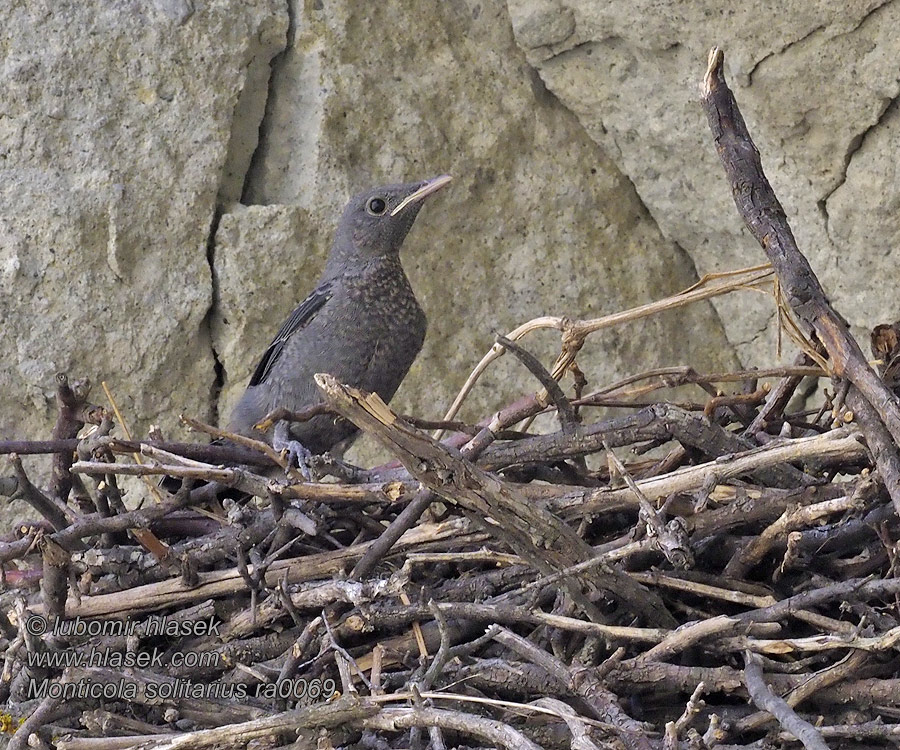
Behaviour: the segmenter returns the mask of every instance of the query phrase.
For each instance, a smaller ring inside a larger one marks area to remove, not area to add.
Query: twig
[[[49,718],[61,703],[60,699],[49,696],[44,698],[30,716],[22,723],[8,743],[7,750],[26,750],[30,745],[30,738],[33,733],[47,723]]]
[[[305,422],[310,420],[316,416],[333,413],[323,402],[312,406],[299,412],[294,412],[282,407],[277,408],[265,415],[254,427],[257,430],[264,433],[269,431],[275,423],[283,420],[291,422]]]
[[[63,440],[75,438],[85,423],[80,413],[85,404],[90,388],[89,383],[77,383],[74,389],[70,387],[66,373],[59,372],[56,376],[57,385],[56,398],[58,410],[57,420],[51,438],[53,440]],[[74,459],[73,451],[54,454],[50,482],[50,495],[62,503],[67,502],[72,483],[69,469]]]
[[[566,397],[558,383],[543,366],[537,358],[520,345],[501,335],[496,335],[496,342],[516,356],[539,381],[556,409],[564,432],[572,432],[577,426],[579,420],[570,402]],[[539,395],[538,400],[542,400]]]
[[[728,293],[738,289],[752,288],[766,283],[771,279],[772,272],[769,264],[765,264],[725,274],[709,274],[691,287],[671,297],[598,319],[574,321],[564,317],[539,317],[519,326],[505,335],[509,340],[517,341],[531,332],[548,328],[562,331],[563,350],[580,348],[586,336],[594,332]],[[444,416],[444,420],[452,420],[474,385],[490,364],[504,354],[505,350],[500,344],[495,343],[474,369]],[[554,374],[567,370],[574,357],[574,352],[561,357],[554,368]],[[434,436],[440,438],[440,432]]]
[[[209,425],[181,414],[180,418],[183,424],[196,431],[227,440],[247,448],[255,450],[261,453],[278,466],[288,472],[295,481],[303,481],[302,475],[293,468],[289,468],[286,460],[267,443],[263,441],[254,439]]]
[[[852,678],[862,667],[866,662],[868,657],[864,651],[856,651],[851,653],[836,664],[820,671],[787,693],[786,702],[793,708],[827,687]],[[735,728],[738,734],[756,731],[770,721],[769,714],[763,712],[745,717],[738,722]]]
[[[540,667],[550,677],[585,698],[595,711],[595,718],[608,722],[615,727],[618,738],[628,750],[650,750],[651,745],[643,729],[637,722],[622,711],[612,693],[586,670],[580,671],[571,669],[549,654],[526,640],[505,629],[501,629],[495,636],[495,640]]]
[[[685,730],[704,706],[704,704],[701,698],[706,689],[706,685],[701,681],[694,690],[686,704],[682,714],[675,722],[666,722],[663,746],[663,750],[678,750],[678,738]]]
[[[776,443],[694,467],[684,467],[659,477],[637,481],[638,488],[650,500],[700,488],[710,481],[720,483],[762,468],[793,461],[802,462],[807,459],[853,461],[867,456],[865,450],[859,439],[860,435],[852,430],[842,429],[808,438],[802,438]],[[588,513],[623,504],[634,507],[638,501],[630,488],[612,490],[591,488],[579,490],[563,487],[552,487],[545,495],[557,498],[559,505],[577,507],[579,513]]]
[[[653,547],[663,553],[667,560],[677,569],[685,569],[693,566],[694,560],[683,524],[670,527],[663,523],[657,510],[650,503],[622,463],[606,443],[607,458],[611,466],[624,481],[634,494],[638,501],[640,508],[639,518],[646,524],[648,536],[651,537]]]
[[[792,734],[809,750],[829,750],[828,746],[813,725],[799,717],[789,705],[781,698],[775,695],[765,682],[758,656],[749,652],[744,652],[745,666],[744,674],[745,684],[754,703],[760,708],[769,712],[788,731]]]
[[[10,454],[9,461],[13,468],[16,479],[15,485],[3,489],[11,498],[21,498],[29,504],[57,530],[65,528],[69,523],[69,516],[73,513],[70,509],[53,497],[48,497],[31,483],[17,454]]]
[[[495,720],[482,718],[466,713],[430,708],[384,708],[380,712],[359,721],[359,725],[368,728],[395,732],[414,727],[427,727],[434,726],[453,731],[466,736],[473,736],[484,742],[511,750],[543,750],[520,732],[507,724]]]

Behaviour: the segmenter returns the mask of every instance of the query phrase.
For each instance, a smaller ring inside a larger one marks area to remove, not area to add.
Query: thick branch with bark
[[[764,250],[778,278],[780,289],[803,332],[810,337],[814,335],[828,353],[828,366],[836,378],[846,377],[873,409],[878,419],[893,439],[893,446],[888,445],[874,425],[870,425],[873,447],[883,480],[900,515],[900,486],[896,470],[900,440],[900,400],[871,367],[844,320],[831,305],[814,271],[797,245],[783,209],[763,171],[759,152],[753,142],[735,99],[724,78],[724,54],[719,48],[712,48],[702,89],[702,100],[721,160],[731,183],[732,193],[739,213],[747,226]]]

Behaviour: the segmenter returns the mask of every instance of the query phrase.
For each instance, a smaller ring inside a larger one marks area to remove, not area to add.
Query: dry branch
[[[361,428],[371,433],[391,449],[413,476],[446,501],[459,505],[484,522],[485,529],[498,536],[538,570],[545,573],[568,567],[591,555],[590,547],[566,525],[518,495],[511,486],[462,460],[432,438],[404,423],[375,394],[367,394],[342,385],[328,375],[317,375],[316,380],[327,401],[334,409]],[[660,600],[621,574],[611,570],[600,573],[595,568],[589,582],[602,588],[619,600],[632,612],[642,614],[650,623],[666,625],[674,622]],[[581,592],[573,585],[569,591],[580,604],[584,601]]]
[[[733,197],[742,219],[763,248],[777,276],[781,292],[807,338],[815,335],[829,355],[828,365],[835,378],[846,377],[874,411],[867,436],[878,445],[876,460],[896,509],[900,514],[900,483],[898,449],[900,442],[900,400],[869,365],[858,344],[850,333],[848,324],[833,308],[806,258],[798,248],[782,207],[763,172],[759,153],[753,142],[733,95],[725,82],[723,69],[724,53],[717,48],[712,48],[702,89],[703,101],[719,155],[731,182]],[[892,439],[893,446],[879,430],[886,429]]]

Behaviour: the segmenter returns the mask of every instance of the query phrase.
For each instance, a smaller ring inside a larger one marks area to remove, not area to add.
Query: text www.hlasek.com
[[[146,652],[125,652],[107,648],[94,648],[87,650],[78,650],[66,649],[57,651],[27,652],[27,661],[29,668],[64,669],[70,667],[104,667],[117,669],[124,668],[161,668],[165,665],[162,660],[163,652],[156,648]],[[216,667],[219,654],[214,653],[186,652],[174,652],[167,660],[167,664],[176,667],[201,668]]]

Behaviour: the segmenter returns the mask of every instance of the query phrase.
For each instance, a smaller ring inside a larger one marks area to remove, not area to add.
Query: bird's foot
[[[305,480],[309,482],[314,481],[314,475],[312,465],[313,454],[298,441],[291,440],[277,450],[286,452],[286,456],[289,466],[295,466],[298,468]]]
[[[313,466],[313,454],[300,442],[289,437],[289,423],[281,421],[276,426],[273,438],[273,448],[280,453],[285,453],[289,467],[296,466],[306,481],[314,481]]]

